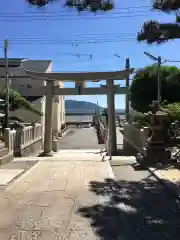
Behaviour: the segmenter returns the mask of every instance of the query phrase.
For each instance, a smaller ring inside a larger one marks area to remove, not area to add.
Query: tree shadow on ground
[[[98,205],[83,207],[78,210],[78,213],[91,220],[91,225],[99,238],[105,240],[135,240],[139,239],[154,240],[159,239],[176,240],[180,239],[180,212],[178,208],[178,203],[176,199],[170,195],[168,195],[163,186],[154,179],[150,177],[140,182],[132,181],[116,181],[112,179],[107,179],[103,182],[98,182],[94,181],[90,183],[90,191],[101,197],[100,197],[101,201]]]

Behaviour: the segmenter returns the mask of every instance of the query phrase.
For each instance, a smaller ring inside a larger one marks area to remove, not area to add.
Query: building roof
[[[8,66],[11,67],[18,67],[27,59],[23,58],[8,58]],[[4,67],[5,65],[5,58],[0,58],[0,67]]]

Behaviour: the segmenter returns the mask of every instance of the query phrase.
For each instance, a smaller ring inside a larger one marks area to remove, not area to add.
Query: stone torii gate
[[[52,72],[48,73],[40,72],[36,72],[25,70],[28,75],[34,79],[39,79],[46,80],[47,84],[40,89],[36,89],[30,90],[29,96],[36,95],[40,96],[46,95],[45,123],[44,144],[44,155],[48,156],[52,154],[52,108],[53,100],[54,96],[59,95],[103,95],[107,95],[108,117],[109,142],[109,154],[113,156],[116,152],[116,122],[115,109],[114,94],[127,94],[128,89],[125,87],[121,87],[118,85],[114,85],[114,80],[123,80],[129,76],[129,74],[133,72],[133,68],[120,71],[112,72],[96,72],[74,73],[64,73]],[[85,81],[98,82],[106,79],[106,85],[96,88],[85,87]],[[54,83],[58,81],[63,81],[75,82],[75,88],[61,88]]]

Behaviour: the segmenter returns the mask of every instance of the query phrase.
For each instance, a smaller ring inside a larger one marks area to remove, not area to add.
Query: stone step
[[[0,158],[0,165],[7,164],[5,163],[9,162],[13,160],[13,156],[12,153],[7,153],[7,154],[1,157]]]
[[[3,147],[5,148],[0,149],[0,158],[8,154],[8,148],[7,148]]]
[[[24,171],[25,170],[19,169],[0,169],[0,186],[6,186],[14,180],[18,178]]]
[[[0,141],[0,149],[6,148],[5,147],[5,142],[1,140]]]

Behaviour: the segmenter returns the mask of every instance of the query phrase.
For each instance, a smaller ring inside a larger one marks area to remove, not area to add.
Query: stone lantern
[[[154,101],[152,105],[151,114],[149,120],[149,127],[151,131],[151,135],[148,140],[147,143],[145,154],[145,160],[152,164],[158,162],[163,162],[170,158],[171,157],[169,151],[166,150],[168,142],[168,130],[169,124],[168,115],[164,112],[160,111],[159,108],[158,103]]]

